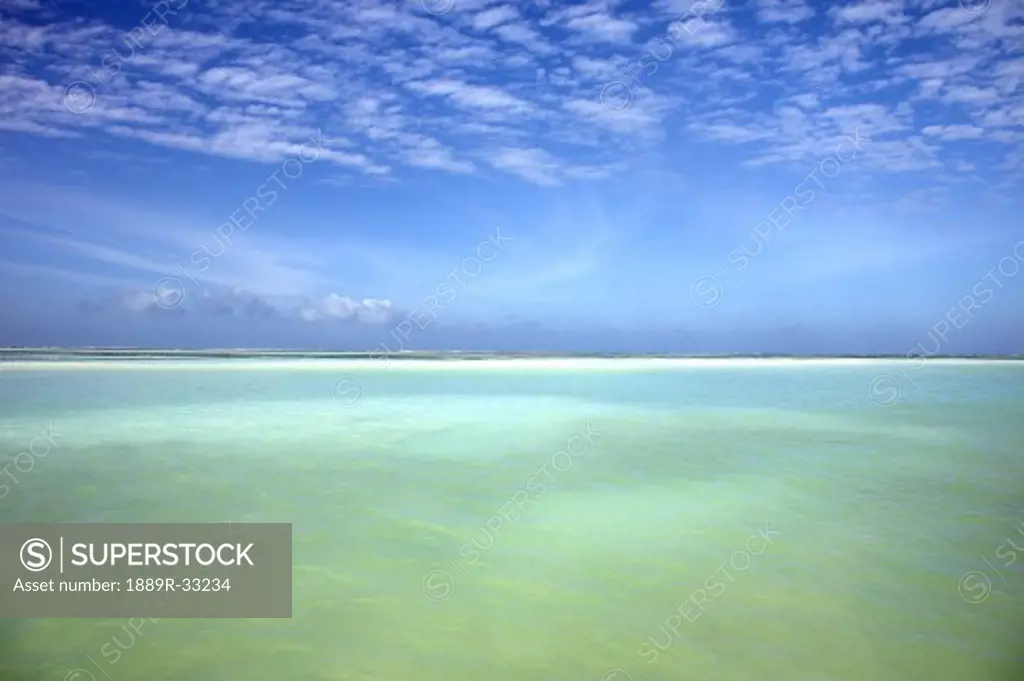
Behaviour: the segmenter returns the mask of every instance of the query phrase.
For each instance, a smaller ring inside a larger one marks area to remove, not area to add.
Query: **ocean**
[[[324,681],[539,680],[548,681],[676,681],[680,679],[821,681],[1006,680],[1024,678],[1024,362],[762,361],[520,360],[375,362],[256,359],[0,363],[0,517],[3,522],[284,522],[293,524],[293,615],[292,619],[154,621],[45,619],[0,621],[1,681]]]

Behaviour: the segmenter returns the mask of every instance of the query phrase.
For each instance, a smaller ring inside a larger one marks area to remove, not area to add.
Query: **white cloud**
[[[524,23],[509,23],[494,29],[494,33],[507,43],[522,46],[538,54],[548,54],[557,53],[556,49],[552,46],[537,32]]]
[[[71,138],[110,136],[170,148],[270,164],[280,161],[318,127],[334,140],[321,155],[335,182],[400,182],[407,167],[462,175],[505,171],[539,186],[595,181],[610,173],[627,172],[658,156],[657,164],[685,165],[685,154],[662,144],[675,131],[686,129],[704,143],[748,146],[753,164],[788,163],[808,153],[813,143],[859,123],[869,128],[893,164],[879,172],[913,172],[941,161],[960,144],[989,145],[992,159],[1004,157],[1022,143],[1024,60],[1012,50],[1024,36],[1024,9],[1019,2],[992,2],[986,11],[971,13],[954,4],[869,0],[825,7],[805,0],[758,0],[749,7],[717,2],[658,1],[651,12],[628,11],[622,3],[595,0],[576,5],[461,2],[444,17],[432,16],[417,2],[395,5],[376,0],[351,4],[296,0],[285,5],[244,6],[228,0],[172,17],[141,45],[127,49],[123,27],[57,18],[44,26],[27,18],[37,2],[21,0],[0,27],[0,56],[7,65],[0,74],[0,129],[25,135]],[[600,100],[604,85],[620,80],[633,90],[621,111]],[[650,56],[649,39],[670,36],[673,50],[664,61]],[[250,19],[266,26],[261,38],[240,31]],[[67,84],[84,81],[66,103],[62,101]],[[915,138],[928,140],[928,154],[912,144]],[[840,120],[831,114],[845,110],[861,112]],[[829,23],[813,21],[816,12],[827,12]]]
[[[527,103],[497,88],[486,86],[473,85],[454,80],[445,79],[421,83],[412,83],[407,86],[411,89],[429,95],[449,97],[457,106],[472,109],[490,109],[509,110],[515,112],[525,112],[530,110],[531,106]]]
[[[709,49],[729,44],[737,40],[736,33],[727,19],[714,17],[708,18],[691,19],[671,25],[669,30],[679,37],[679,42],[690,47]]]
[[[479,31],[483,31],[519,18],[519,14],[513,5],[499,5],[482,11],[475,15],[472,22],[473,28]]]
[[[901,23],[907,20],[904,14],[904,8],[902,0],[863,0],[862,2],[832,7],[828,12],[837,23],[858,24],[867,24],[872,22]]]
[[[950,141],[970,139],[978,139],[984,136],[985,132],[983,129],[970,125],[952,125],[948,126],[928,126],[923,129],[924,134],[928,136],[940,138],[944,140]]]
[[[505,148],[499,150],[492,155],[489,160],[494,167],[516,175],[541,186],[554,186],[560,183],[558,177],[559,166],[556,160],[549,154],[541,149],[533,148],[527,149]]]
[[[358,300],[332,293],[314,305],[302,309],[300,315],[303,320],[312,322],[326,320],[353,321],[370,324],[384,324],[391,320],[393,313],[391,301],[369,298]]]
[[[804,0],[757,0],[757,10],[759,19],[766,23],[777,23],[796,24],[810,19],[815,16],[815,11]]]
[[[567,27],[583,34],[591,39],[613,43],[629,42],[633,35],[638,30],[638,25],[632,21],[614,18],[603,12],[598,11],[581,16],[574,17],[567,22]]]

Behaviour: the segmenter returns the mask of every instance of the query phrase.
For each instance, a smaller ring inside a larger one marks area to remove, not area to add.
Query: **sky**
[[[557,350],[637,352],[904,353],[918,347],[939,353],[1024,353],[1024,0],[905,0],[820,3],[791,0],[520,1],[452,0],[71,2],[66,0],[0,0],[0,345],[255,348]]]

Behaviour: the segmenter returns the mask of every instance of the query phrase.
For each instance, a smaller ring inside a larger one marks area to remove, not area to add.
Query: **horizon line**
[[[363,358],[367,357],[414,358],[453,356],[471,357],[478,356],[493,358],[522,356],[534,358],[602,358],[700,359],[747,358],[764,359],[768,358],[813,359],[984,359],[988,358],[1011,359],[1024,359],[1024,354],[1004,353],[943,354],[919,355],[892,353],[704,353],[572,351],[524,350],[489,350],[463,349],[382,351],[370,350],[343,350],[266,348],[156,348],[121,346],[91,346],[75,347],[45,346],[0,346],[0,354],[30,355],[35,354],[61,355],[154,356],[218,356],[223,357],[265,355],[304,357],[340,357]]]

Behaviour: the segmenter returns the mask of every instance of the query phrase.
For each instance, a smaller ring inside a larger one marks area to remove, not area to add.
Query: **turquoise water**
[[[1006,546],[1024,546],[1024,363],[925,366],[899,378],[899,399],[885,407],[869,387],[886,366],[684,367],[633,371],[398,367],[348,370],[343,363],[272,364],[258,361],[108,367],[0,371],[0,468],[50,427],[53,446],[16,474],[0,504],[2,521],[194,521],[294,523],[294,617],[290,620],[161,620],[132,633],[123,620],[0,621],[0,680],[414,680],[675,681],[679,679],[822,681],[1015,679],[1024,673],[1024,552]],[[335,385],[348,372],[360,380],[360,400]]]

